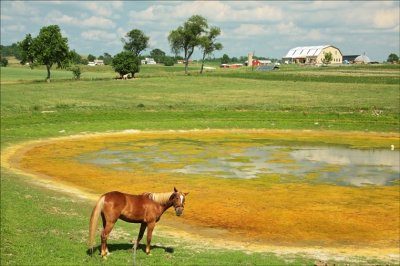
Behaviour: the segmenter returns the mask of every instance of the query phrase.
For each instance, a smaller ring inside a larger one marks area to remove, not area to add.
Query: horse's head
[[[171,195],[170,199],[172,202],[175,209],[176,215],[178,216],[182,215],[184,208],[185,200],[185,196],[189,194],[188,193],[180,192],[174,187],[174,193]]]

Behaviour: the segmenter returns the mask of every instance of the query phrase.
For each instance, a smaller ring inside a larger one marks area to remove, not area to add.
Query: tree
[[[25,39],[18,43],[19,48],[20,46],[21,52],[21,56],[20,63],[23,64],[29,64],[31,68],[33,68],[34,58],[33,39],[31,35],[32,34],[27,34],[25,38]]]
[[[34,67],[36,65],[45,65],[47,69],[47,77],[46,79],[49,83],[51,74],[50,70],[55,63],[58,68],[63,68],[67,67],[69,63],[70,55],[68,44],[68,40],[62,36],[60,29],[58,25],[51,25],[46,27],[42,27],[37,37],[33,38],[29,33],[26,37],[19,45],[22,50],[22,58],[21,63],[24,64],[29,61],[31,67]]]
[[[70,59],[71,63],[76,64],[81,64],[82,62],[82,58],[75,50],[71,50],[70,53]]]
[[[146,36],[141,30],[137,29],[132,30],[126,34],[126,39],[123,38],[121,39],[124,44],[124,48],[126,51],[130,51],[137,57],[139,56],[142,51],[149,47],[149,37]]]
[[[109,65],[112,64],[112,56],[109,54],[105,52],[103,57],[105,58],[103,60],[105,65]]]
[[[175,62],[175,58],[174,58],[170,56],[165,56],[163,59],[164,66],[173,66]]]
[[[140,62],[139,57],[128,51],[124,51],[114,56],[114,57],[112,61],[112,65],[115,71],[119,73],[121,77],[126,74],[127,74],[131,73],[133,78],[135,74],[139,72],[139,68]]]
[[[226,64],[229,63],[230,59],[228,55],[227,54],[223,54],[222,59],[221,57],[221,62],[222,64]]]
[[[0,45],[1,55],[3,57],[15,56],[18,60],[21,60],[21,50],[19,46],[15,43],[14,43],[9,46],[6,46]]]
[[[177,56],[182,51],[184,52],[185,70],[185,74],[189,73],[188,72],[188,66],[189,60],[192,55],[194,51],[195,47],[199,46],[201,39],[201,35],[205,32],[208,27],[207,20],[203,17],[199,15],[194,15],[185,22],[183,26],[179,26],[176,30],[172,30],[169,34],[168,39],[171,49]]]
[[[87,58],[89,62],[94,62],[92,61],[96,60],[96,56],[95,56],[91,54],[89,54]]]
[[[220,28],[216,27],[211,27],[209,32],[205,36],[201,37],[200,42],[200,46],[203,51],[202,63],[200,72],[202,75],[204,64],[204,62],[206,55],[211,55],[214,51],[219,50],[221,50],[223,47],[221,43],[216,42],[216,38],[220,35],[221,31]]]
[[[332,54],[331,52],[327,52],[326,54],[325,52],[324,58],[322,60],[323,63],[326,64],[330,64],[333,58]]]
[[[391,53],[388,57],[387,62],[389,62],[394,63],[399,61],[399,58],[397,54]]]
[[[158,63],[164,63],[163,60],[164,62],[164,57],[166,56],[165,52],[157,48],[155,49],[153,49],[150,53],[150,57],[151,57]]]

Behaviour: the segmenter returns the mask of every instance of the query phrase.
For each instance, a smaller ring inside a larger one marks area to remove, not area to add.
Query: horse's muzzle
[[[175,208],[175,211],[177,216],[181,216],[183,213],[184,208],[180,207],[176,207],[178,208]]]

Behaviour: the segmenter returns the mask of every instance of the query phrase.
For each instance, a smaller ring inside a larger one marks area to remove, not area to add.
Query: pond
[[[340,146],[310,146],[293,143],[289,146],[283,146],[254,141],[250,144],[227,140],[206,142],[181,139],[179,140],[157,140],[157,142],[137,141],[122,143],[110,147],[79,155],[76,159],[83,163],[91,164],[119,171],[135,172],[139,170],[149,172],[182,174],[190,178],[197,175],[221,178],[229,178],[250,179],[263,177],[270,174],[279,174],[279,182],[302,182],[331,184],[343,186],[363,186],[370,185],[387,186],[398,184],[400,171],[400,153],[396,151],[377,149],[357,149]]]
[[[399,152],[398,145],[400,136],[396,133],[362,133],[249,130],[195,130],[183,131],[127,132],[70,137],[44,141],[21,149],[12,160],[19,169],[36,174],[45,180],[71,186],[96,197],[106,192],[116,190],[134,194],[146,192],[171,192],[174,186],[188,193],[184,215],[178,218],[168,211],[163,217],[161,223],[196,234],[207,234],[209,228],[218,230],[218,238],[262,243],[267,245],[340,247],[349,246],[380,250],[389,249],[398,251],[400,229]],[[391,151],[391,145],[395,145],[395,149]]]

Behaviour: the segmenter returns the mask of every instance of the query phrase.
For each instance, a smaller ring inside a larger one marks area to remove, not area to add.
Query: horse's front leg
[[[139,245],[139,243],[143,237],[144,233],[146,229],[146,225],[147,227],[146,223],[141,223],[140,229],[137,240],[136,241],[136,247],[140,246]]]
[[[147,241],[146,252],[148,255],[152,255],[150,253],[150,246],[152,237],[152,233],[155,226],[155,222],[151,222],[153,223],[148,223],[147,226]]]

